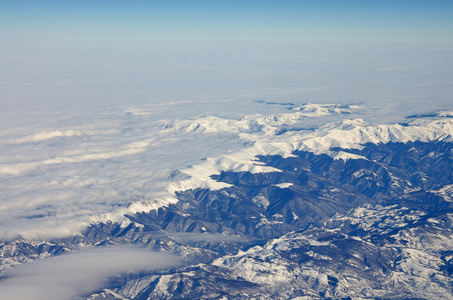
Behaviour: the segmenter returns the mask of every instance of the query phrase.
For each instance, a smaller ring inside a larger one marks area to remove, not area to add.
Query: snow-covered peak
[[[177,120],[170,122],[166,122],[161,126],[166,130],[181,130],[190,132],[215,133],[221,132],[238,134],[241,133],[263,135],[275,135],[279,128],[283,126],[288,126],[295,125],[303,119],[329,115],[344,114],[349,114],[359,106],[327,104],[303,104],[303,105],[293,108],[291,112],[275,114],[267,116],[258,114],[242,116],[236,116],[232,118],[209,116],[203,116],[195,119],[181,120]]]
[[[333,114],[349,114],[353,111],[359,109],[360,107],[356,105],[351,105],[329,104],[320,104],[306,103],[308,104],[303,104],[299,106],[292,108],[292,110],[299,111],[309,115],[319,116]]]
[[[447,117],[452,118],[453,116],[453,111],[440,111],[438,114],[439,117]]]
[[[216,133],[220,132],[233,133],[258,133],[266,131],[265,124],[262,117],[253,115],[254,116],[249,116],[239,119],[229,119],[212,116],[204,116],[196,119],[178,120],[163,124],[162,127],[167,130],[181,130],[189,132]]]
[[[127,210],[132,213],[143,212],[148,212],[152,210],[156,210],[164,206],[166,206],[172,203],[175,203],[177,200],[173,198],[161,199],[157,199],[155,198],[150,200],[144,201],[139,201],[133,202],[127,205]]]
[[[296,111],[285,114],[277,114],[269,116],[253,115],[231,119],[209,116],[191,120],[178,120],[171,123],[164,124],[164,130],[173,130],[191,131],[201,133],[217,133],[230,134],[234,138],[239,138],[247,145],[244,149],[219,156],[215,158],[208,158],[201,163],[180,171],[189,177],[178,182],[173,182],[169,188],[170,192],[200,187],[215,189],[223,188],[229,185],[212,180],[210,175],[216,175],[224,171],[245,171],[254,173],[278,171],[276,169],[266,166],[257,160],[257,155],[279,155],[285,157],[291,157],[295,151],[308,151],[317,154],[327,154],[334,158],[344,160],[361,158],[360,156],[342,151],[334,151],[333,148],[354,149],[361,149],[364,143],[377,143],[421,141],[425,142],[439,140],[451,141],[453,133],[453,120],[448,118],[440,119],[415,119],[406,124],[372,125],[361,119],[345,119],[340,121],[329,123],[315,129],[295,130],[288,130],[282,133],[280,129],[286,126],[292,128],[302,121],[306,122],[307,112],[340,113],[344,110],[351,109],[351,107],[306,104]]]

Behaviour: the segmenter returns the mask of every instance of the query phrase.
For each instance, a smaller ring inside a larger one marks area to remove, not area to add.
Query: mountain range
[[[113,274],[102,288],[83,297],[90,300],[109,299],[390,299],[452,299],[453,246],[453,122],[446,113],[411,117],[407,123],[384,125],[371,125],[359,119],[337,121],[313,129],[297,122],[313,115],[334,114],[347,115],[354,106],[316,106],[308,104],[294,109],[291,113],[268,117],[252,116],[231,119],[208,116],[162,124],[163,130],[175,130],[203,134],[227,133],[233,138],[241,139],[247,146],[242,150],[206,159],[199,164],[174,172],[168,190],[173,198],[130,203],[123,222],[108,221],[92,224],[81,233],[70,237],[31,241],[20,237],[0,243],[0,264],[4,273],[17,265],[87,247],[131,244],[155,251],[174,254],[182,259],[180,266],[154,271]]]

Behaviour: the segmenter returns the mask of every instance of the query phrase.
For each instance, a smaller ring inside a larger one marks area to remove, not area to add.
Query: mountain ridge
[[[278,128],[248,141],[251,146],[239,152],[204,160],[201,166],[175,172],[172,188],[174,198],[132,203],[123,210],[125,221],[102,221],[91,225],[79,235],[66,238],[30,241],[21,238],[1,242],[0,247],[1,269],[3,273],[20,264],[89,247],[125,244],[132,244],[154,251],[174,254],[182,258],[184,266],[141,273],[132,273],[113,276],[102,289],[86,296],[89,300],[105,297],[116,299],[305,299],[453,299],[451,280],[453,270],[453,163],[452,120],[420,120],[403,124],[374,126],[360,120],[348,120],[323,126],[318,129],[289,131],[279,135]]]

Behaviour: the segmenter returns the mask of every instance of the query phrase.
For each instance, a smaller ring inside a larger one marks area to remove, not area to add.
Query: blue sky
[[[11,41],[32,40],[54,40],[58,41],[71,40],[136,40],[140,41],[159,40],[209,40],[242,41],[246,40],[265,41],[357,41],[386,42],[453,42],[453,0],[391,0],[334,1],[330,0],[308,1],[253,1],[214,1],[193,0],[123,1],[84,1],[0,0],[0,38]]]

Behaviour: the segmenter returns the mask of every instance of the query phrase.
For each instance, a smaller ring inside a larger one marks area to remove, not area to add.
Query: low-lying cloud
[[[78,130],[55,130],[53,131],[47,131],[25,136],[16,140],[15,143],[20,143],[37,142],[51,139],[61,137],[83,136],[84,134],[82,131]]]
[[[87,119],[78,119],[79,124],[64,123],[64,129],[58,130],[38,129],[36,135],[23,128],[9,133],[2,138],[0,129],[0,240],[13,239],[20,236],[28,240],[70,236],[79,233],[90,224],[109,220],[120,223],[127,220],[122,214],[138,211],[148,211],[169,203],[172,199],[166,188],[170,180],[169,176],[175,169],[198,163],[203,157],[222,153],[226,148],[243,147],[240,141],[225,141],[223,137],[202,137],[181,132],[162,132],[159,121],[149,117],[146,111],[134,115],[121,110],[111,114],[97,115],[96,121],[92,115],[87,115]],[[24,143],[10,144],[22,138]]]
[[[22,265],[7,273],[4,278],[0,280],[0,295],[2,299],[54,300],[61,299],[81,299],[81,296],[89,294],[102,286],[110,276],[116,274],[160,269],[179,265],[181,261],[175,256],[136,248],[129,246],[115,246],[113,247],[100,247],[53,257]]]

